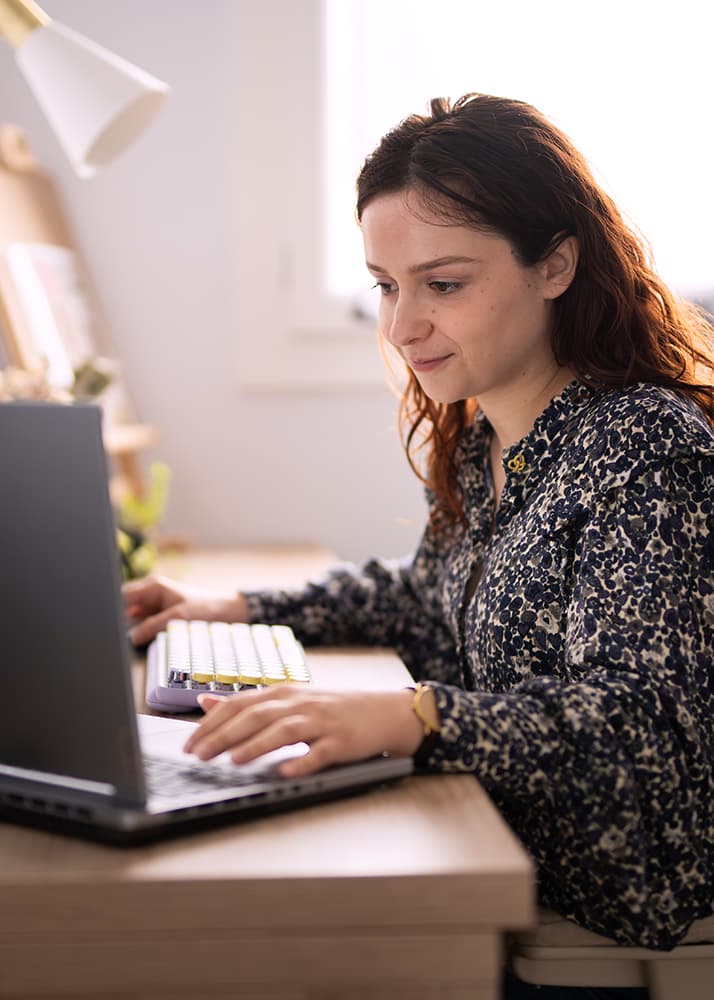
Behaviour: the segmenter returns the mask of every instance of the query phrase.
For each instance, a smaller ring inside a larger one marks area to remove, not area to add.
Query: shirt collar
[[[507,479],[521,477],[525,479],[535,473],[541,474],[553,459],[555,451],[559,450],[558,446],[569,440],[579,422],[578,418],[582,408],[592,397],[591,391],[581,382],[574,380],[567,385],[548,405],[538,417],[529,433],[503,453],[503,464]]]
[[[509,448],[504,451],[502,458],[506,479],[499,509],[518,509],[558,456],[565,445],[577,431],[582,410],[592,398],[592,391],[580,381],[574,379],[553,399],[538,417],[529,433]],[[479,468],[486,471],[491,433],[491,425],[480,410],[475,417],[470,434],[465,435],[460,459],[469,459]]]

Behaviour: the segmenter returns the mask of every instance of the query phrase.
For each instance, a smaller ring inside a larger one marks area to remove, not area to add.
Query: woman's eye
[[[440,294],[448,294],[458,290],[462,287],[462,283],[458,281],[431,281],[428,286]]]
[[[392,283],[388,282],[377,282],[371,287],[374,289],[379,289],[381,295],[387,295],[394,291],[395,287]]]

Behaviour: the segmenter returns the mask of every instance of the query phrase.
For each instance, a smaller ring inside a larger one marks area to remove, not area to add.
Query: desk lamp
[[[170,89],[166,84],[79,34],[53,20],[32,0],[0,0],[0,32],[16,50],[16,60],[38,102],[75,170],[80,176],[87,177],[121,153],[145,127],[162,105]]]

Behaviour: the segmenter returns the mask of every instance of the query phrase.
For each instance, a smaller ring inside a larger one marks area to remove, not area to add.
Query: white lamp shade
[[[47,25],[33,30],[16,50],[17,61],[33,93],[77,173],[87,177],[120,154],[144,128],[158,111],[170,90],[167,85],[121,58],[53,20]]]

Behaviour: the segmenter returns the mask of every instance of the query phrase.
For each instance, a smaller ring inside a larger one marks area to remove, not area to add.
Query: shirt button
[[[517,473],[522,473],[526,466],[526,460],[523,453],[518,453],[508,461],[507,465],[510,471]]]

